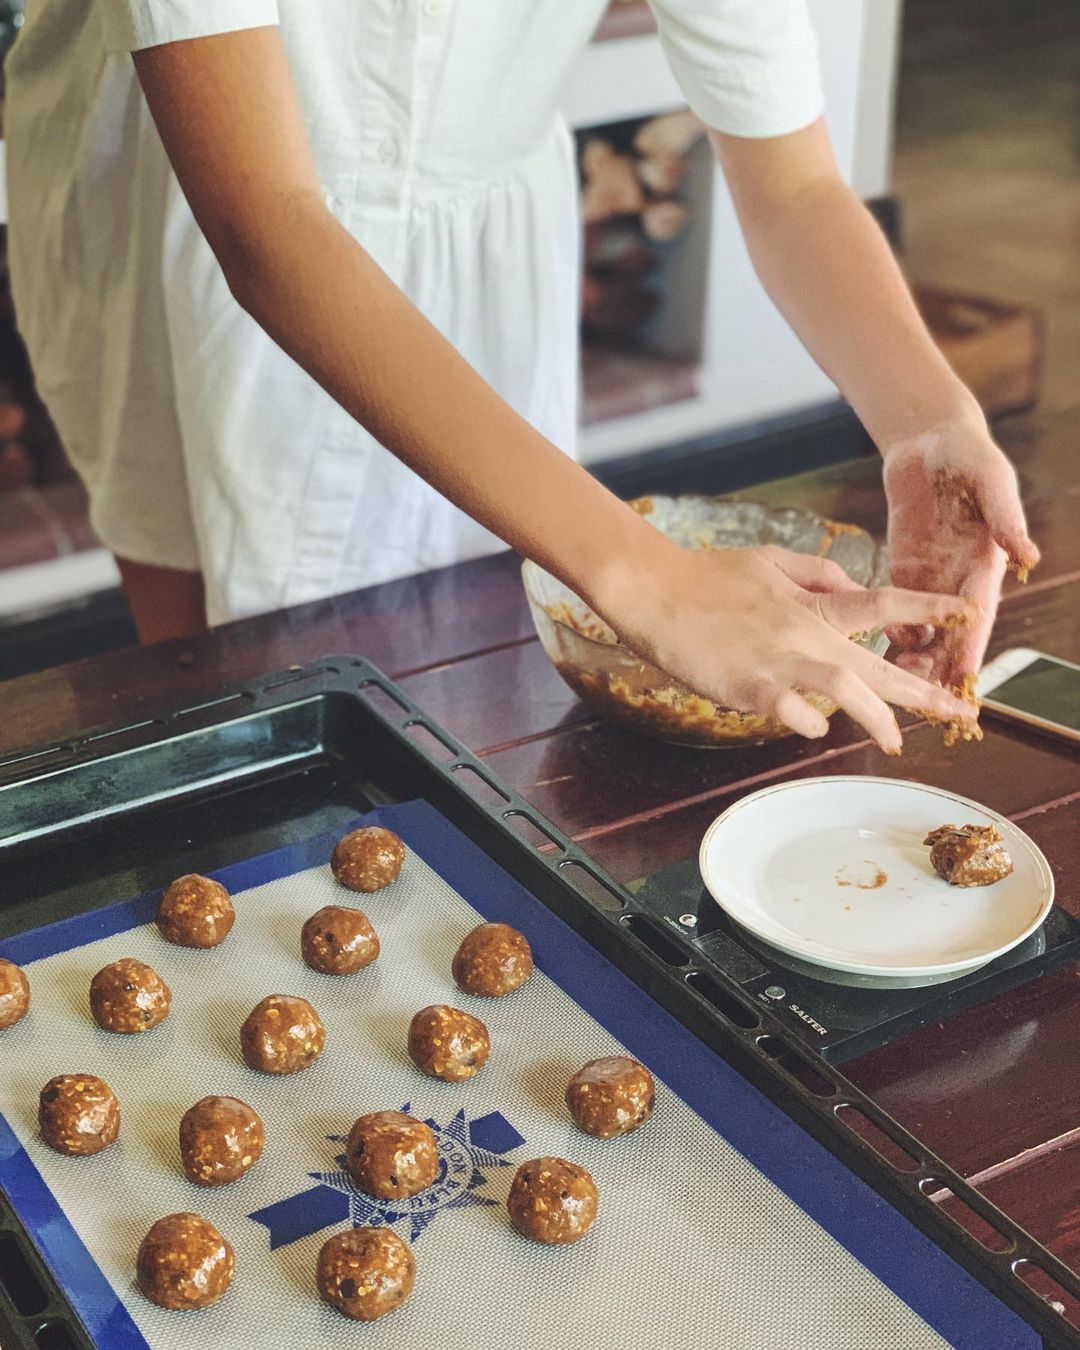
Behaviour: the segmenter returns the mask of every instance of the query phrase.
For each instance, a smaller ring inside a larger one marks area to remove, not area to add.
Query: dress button
[[[399,152],[398,143],[392,138],[388,137],[382,141],[379,147],[379,156],[382,162],[388,165],[392,164],[397,160]]]
[[[442,14],[445,8],[444,0],[424,0],[423,9],[424,13],[429,16],[434,17]]]

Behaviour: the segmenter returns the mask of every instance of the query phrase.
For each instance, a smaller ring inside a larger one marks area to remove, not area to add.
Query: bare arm
[[[276,29],[264,28],[154,47],[135,55],[136,67],[159,131],[181,185],[237,300],[275,340],[382,443],[459,506],[513,546],[566,579],[587,580],[598,589],[589,599],[601,604],[604,579],[626,551],[650,548],[655,532],[525,422],[497,396],[394,285],[326,207],[316,174],[287,60]]]
[[[325,206],[284,51],[276,30],[264,28],[164,45],[136,54],[138,76],[178,179],[237,300],[293,358],[389,449],[440,491],[511,545],[548,568],[584,597],[635,650],[722,704],[773,713],[805,735],[823,735],[827,723],[796,691],[818,689],[848,709],[889,750],[899,749],[899,732],[886,700],[952,717],[965,714],[958,701],[852,645],[844,635],[890,622],[941,623],[967,610],[953,599],[909,593],[852,591],[833,564],[770,551],[704,555],[678,549],[514,413],[418,312]]]
[[[756,140],[711,133],[757,272],[776,303],[811,353],[850,402],[884,456],[894,583],[972,596],[980,605],[983,618],[968,630],[943,633],[929,643],[926,631],[898,630],[893,635],[907,650],[900,660],[909,668],[955,685],[979,668],[995,612],[1007,555],[1018,570],[1036,565],[1039,554],[1029,537],[1012,467],[993,442],[980,408],[935,347],[886,242],[870,214],[839,176],[824,123],[820,121],[788,136]]]
[[[926,430],[929,426],[957,418],[982,419],[976,401],[947,365],[929,335],[888,246],[870,213],[840,177],[824,122],[820,120],[792,135],[757,140],[711,133],[755,266],[770,294],[816,360],[840,388],[879,447]]]

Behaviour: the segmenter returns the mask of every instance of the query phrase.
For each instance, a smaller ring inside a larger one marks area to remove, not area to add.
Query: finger
[[[886,754],[899,755],[902,750],[902,738],[894,715],[888,705],[853,671],[842,665],[809,661],[799,672],[799,682],[809,689],[819,692],[837,704],[868,732]]]
[[[760,551],[791,580],[804,589],[814,592],[846,592],[861,591],[861,587],[849,577],[840,565],[830,560],[812,555],[793,552],[774,545],[766,545]]]
[[[1015,472],[1003,456],[980,482],[978,491],[979,505],[986,524],[994,540],[1006,553],[1011,568],[1016,571],[1021,580],[1026,579],[1027,571],[1036,566],[1040,559],[1040,552],[1029,535]]]
[[[828,720],[795,691],[773,679],[763,678],[747,682],[734,691],[736,707],[777,719],[796,733],[812,739],[823,737],[828,731]]]
[[[976,617],[977,609],[968,598],[954,595],[933,594],[890,587],[813,597],[813,607],[832,627],[845,634],[870,631],[891,625],[928,624],[939,628],[968,623]]]
[[[962,685],[966,677],[977,673],[980,668],[991,633],[1000,595],[1005,566],[1004,553],[993,545],[964,581],[964,590],[978,603],[980,612],[974,622],[966,627],[942,632],[932,649],[938,652],[933,675],[949,686]]]
[[[818,739],[826,735],[829,728],[828,719],[810,704],[794,689],[783,689],[778,692],[772,707],[772,715],[798,734],[811,739]]]
[[[838,652],[829,652],[836,662],[853,670],[879,697],[892,704],[941,720],[969,723],[976,720],[977,710],[971,703],[960,698],[950,690],[931,683],[906,670],[891,664],[867,650],[851,643],[844,643]]]
[[[935,659],[935,651],[906,651],[900,653],[896,658],[895,664],[901,669],[917,677],[925,680],[933,678]]]

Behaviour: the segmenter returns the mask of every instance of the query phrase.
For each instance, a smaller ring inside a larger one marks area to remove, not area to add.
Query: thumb
[[[1041,560],[1039,550],[1029,535],[1015,474],[1010,464],[1003,458],[997,471],[987,476],[979,487],[979,505],[988,529],[996,543],[1004,550],[1013,569],[1024,574]]]

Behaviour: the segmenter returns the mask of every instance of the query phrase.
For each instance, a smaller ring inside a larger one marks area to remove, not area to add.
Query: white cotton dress
[[[29,0],[26,21],[6,66],[11,270],[17,312],[42,394],[90,496],[92,524],[108,548],[133,560],[204,572],[210,622],[270,610],[492,552],[503,545],[401,465],[322,391],[237,305],[181,194],[141,94],[130,53],[157,44],[265,25],[280,26],[328,206],[397,284],[504,398],[559,447],[573,454],[576,426],[579,235],[573,143],[559,112],[560,97],[604,7],[604,0]],[[756,137],[788,133],[816,119],[822,106],[813,33],[803,0],[656,0],[664,47],[687,100],[707,123],[731,134]],[[415,398],[425,398],[424,371],[416,370]]]

